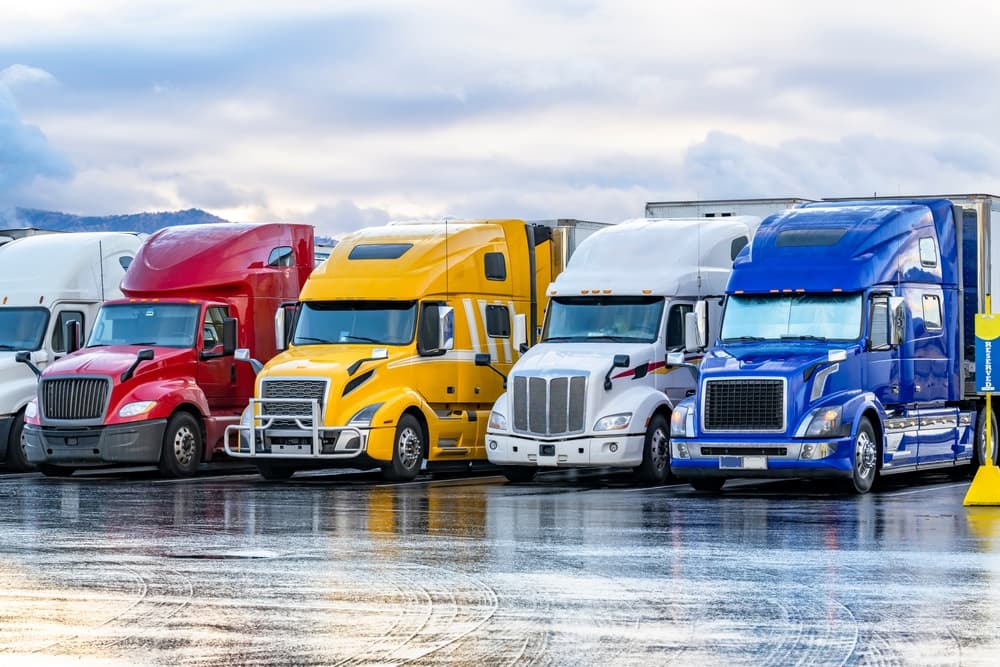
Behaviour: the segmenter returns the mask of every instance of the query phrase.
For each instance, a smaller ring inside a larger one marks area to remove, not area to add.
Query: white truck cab
[[[8,470],[25,471],[31,469],[20,445],[26,406],[35,397],[37,378],[30,365],[16,361],[17,352],[27,352],[27,361],[39,370],[67,352],[68,333],[80,332],[82,338],[88,334],[100,305],[107,299],[120,297],[119,283],[142,241],[137,234],[116,232],[38,234],[16,239],[0,246],[0,459]]]
[[[495,403],[489,421],[486,440],[487,459],[500,466],[510,481],[531,481],[539,468],[608,466],[632,468],[638,481],[658,484],[669,477],[669,421],[673,406],[696,388],[698,362],[712,332],[718,332],[723,297],[734,258],[747,245],[761,219],[751,216],[732,216],[723,218],[635,219],[599,230],[579,244],[566,269],[548,288],[549,305],[538,344],[526,352],[510,371],[505,392]],[[687,366],[667,366],[667,353],[684,351]]]

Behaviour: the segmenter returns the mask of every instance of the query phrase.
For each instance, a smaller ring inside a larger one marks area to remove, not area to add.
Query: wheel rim
[[[397,446],[400,464],[407,469],[412,469],[419,461],[421,454],[421,445],[420,438],[414,429],[408,427],[402,430],[398,439]]]
[[[196,440],[193,432],[188,426],[183,426],[176,431],[173,443],[174,454],[177,461],[181,466],[188,466],[194,457],[196,446]]]
[[[874,440],[867,431],[860,431],[856,440],[855,451],[856,469],[858,476],[862,479],[869,479],[874,473],[876,462],[876,449]]]
[[[651,438],[650,449],[651,460],[656,470],[663,468],[667,461],[667,443],[668,439],[665,432],[662,428],[657,428],[653,433]]]
[[[978,457],[981,465],[986,462],[986,429],[983,428],[979,430],[980,434],[978,445]],[[991,434],[992,438],[991,449],[991,454],[992,462],[995,462],[997,458],[997,453],[996,449],[997,445],[997,436],[995,424],[991,424]]]

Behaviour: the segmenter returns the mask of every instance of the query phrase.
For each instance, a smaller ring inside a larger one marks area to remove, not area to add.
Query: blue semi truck
[[[820,201],[777,213],[762,221],[751,244],[736,259],[728,285],[721,329],[702,362],[696,393],[677,404],[671,416],[671,471],[699,490],[718,491],[730,477],[839,478],[853,492],[866,493],[880,476],[901,472],[946,468],[962,474],[982,460],[985,443],[983,397],[975,393],[974,314],[985,311],[986,296],[993,293],[990,268],[991,244],[1000,242],[1000,230],[991,236],[991,215],[1000,215],[1000,201],[992,195],[963,195],[926,198]],[[675,354],[668,362],[682,363]]]

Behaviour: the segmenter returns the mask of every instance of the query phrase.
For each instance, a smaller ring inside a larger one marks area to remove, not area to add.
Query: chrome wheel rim
[[[419,463],[421,455],[421,444],[419,435],[411,428],[407,427],[400,433],[397,444],[400,464],[405,468],[409,470]]]
[[[196,440],[193,431],[187,426],[182,426],[175,434],[173,445],[174,455],[178,463],[182,466],[188,466],[194,457]]]
[[[870,479],[874,474],[876,463],[876,449],[874,440],[865,430],[858,433],[855,446],[855,464],[857,473],[861,479]]]
[[[660,470],[666,465],[667,459],[667,445],[668,439],[664,430],[658,427],[653,433],[651,438],[650,449],[651,460],[656,470]]]
[[[982,428],[980,431],[978,446],[978,457],[981,465],[986,462],[986,429]],[[997,458],[997,453],[996,449],[997,445],[997,435],[995,427],[994,429],[995,424],[991,424],[991,433],[992,439],[990,455],[993,463]]]

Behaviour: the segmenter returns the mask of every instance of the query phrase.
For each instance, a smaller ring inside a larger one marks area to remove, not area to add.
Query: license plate
[[[309,445],[286,445],[272,445],[272,453],[285,453],[306,454],[310,454],[313,448]]]
[[[719,469],[736,469],[759,470],[764,470],[768,469],[767,460],[767,456],[721,456],[719,460]]]
[[[549,444],[544,444],[539,446],[539,456],[555,456],[555,445]]]

